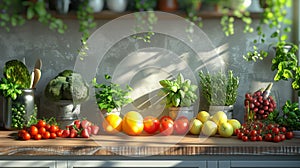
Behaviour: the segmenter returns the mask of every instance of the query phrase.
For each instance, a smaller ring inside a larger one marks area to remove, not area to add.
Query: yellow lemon
[[[207,121],[208,119],[209,121],[210,115],[207,111],[200,111],[197,115],[197,117],[195,117],[203,123]]]
[[[214,122],[219,126],[221,123],[226,122],[227,122],[227,117],[226,113],[222,111],[219,111],[213,115],[212,120]]]
[[[120,132],[122,129],[122,119],[119,115],[115,114],[111,114],[107,116],[106,115],[104,122],[103,120],[102,126],[104,131],[110,134],[114,134]]]
[[[124,115],[122,124],[122,128],[125,133],[129,135],[138,135],[142,133],[144,127],[143,118],[141,114],[137,112],[133,111],[129,111],[131,112],[128,112]]]

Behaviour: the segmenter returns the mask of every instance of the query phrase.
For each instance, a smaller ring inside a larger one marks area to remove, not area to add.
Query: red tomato
[[[143,121],[144,125],[144,131],[148,133],[149,134],[153,134],[159,130],[160,124],[159,120],[155,117],[151,116],[146,116],[148,117],[145,117]]]
[[[48,131],[50,128],[51,127],[50,124],[46,124],[45,127],[46,130]]]
[[[294,135],[292,131],[287,132],[285,133],[286,139],[292,139]]]
[[[42,135],[43,134],[46,132],[46,128],[44,127],[40,127],[38,131],[38,133]]]
[[[49,139],[50,137],[50,132],[47,131],[43,133],[42,136],[43,139]]]
[[[280,130],[278,127],[273,127],[272,130],[273,133],[277,135],[279,134]]]
[[[81,124],[80,120],[75,120],[73,124],[74,126],[75,124],[76,128],[78,128],[79,129],[81,125]]]
[[[49,132],[52,133],[56,133],[58,131],[58,127],[55,125],[51,125],[49,129]]]
[[[29,133],[28,132],[24,132],[26,133],[23,133],[22,138],[24,140],[30,140],[31,137]]]
[[[262,141],[263,139],[261,135],[258,135],[256,138],[257,141]]]
[[[42,137],[41,134],[36,134],[34,137],[35,140],[39,140],[43,138]]]
[[[280,142],[281,140],[280,136],[278,135],[276,135],[273,137],[273,141],[276,142]]]
[[[39,128],[44,127],[46,126],[46,122],[43,120],[39,120],[37,124],[38,129]]]
[[[55,132],[51,132],[50,135],[50,139],[55,139],[57,136]]]
[[[176,134],[180,134],[181,135],[186,134],[189,130],[189,122],[188,118],[184,116],[180,116],[179,118],[174,121],[174,130]]]
[[[273,139],[272,134],[268,133],[269,134],[266,134],[264,138],[265,138],[266,141],[272,141]]]
[[[279,134],[281,141],[285,140],[286,139],[285,134]]]
[[[161,134],[167,136],[167,135],[171,135],[173,133],[174,127],[173,128],[174,123],[172,119],[168,116],[164,116],[161,120],[160,122],[160,126],[159,130]]]
[[[166,118],[171,120],[173,119],[169,116],[162,116],[160,120],[160,122]]]
[[[18,137],[21,138],[22,138],[24,133],[27,133],[27,131],[23,129],[21,130],[19,130],[18,133]]]
[[[242,139],[244,142],[248,141],[248,136],[243,136]]]
[[[250,132],[250,136],[255,137],[257,135],[257,131],[255,130],[251,130]]]
[[[35,126],[30,126],[29,131],[29,132],[31,136],[36,136],[34,135],[38,134],[38,128]]]

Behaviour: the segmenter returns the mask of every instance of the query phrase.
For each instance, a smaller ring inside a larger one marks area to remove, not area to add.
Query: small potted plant
[[[73,70],[64,70],[55,77],[48,82],[44,91],[46,97],[52,101],[56,103],[57,107],[56,117],[58,122],[62,125],[67,125],[71,124],[74,120],[79,118],[80,110],[80,104],[88,99],[89,95],[89,87],[88,85],[80,74],[72,71]]]
[[[28,70],[25,64],[18,60],[11,60],[6,62],[3,69],[3,73],[4,77],[1,78],[0,83],[0,94],[4,97],[3,106],[4,108],[3,113],[3,117],[4,127],[7,129],[19,129],[29,123],[32,118],[36,116],[36,109],[34,101],[34,93],[35,89],[31,88],[31,82],[32,80]]]
[[[204,97],[208,102],[210,106],[209,111],[212,116],[215,112],[219,111],[223,111],[227,114],[228,118],[232,118],[233,105],[235,104],[237,96],[237,91],[239,84],[239,79],[238,77],[233,75],[233,71],[229,70],[227,76],[226,75],[221,73],[221,72],[214,74],[208,74],[210,73],[204,74],[201,70],[199,73],[200,81],[200,85],[202,89],[202,93]]]
[[[111,76],[106,74],[104,77],[105,77],[106,82],[102,83],[97,83],[97,79],[95,77],[92,81],[92,83],[95,89],[95,95],[98,107],[101,111],[101,113],[105,116],[112,113],[117,113],[119,116],[122,107],[127,104],[132,102],[132,99],[128,97],[132,89],[128,84],[126,87],[126,89],[122,89],[120,85],[115,83],[111,82]]]
[[[183,75],[180,72],[175,80],[167,80],[169,79],[159,81],[159,82],[162,87],[161,91],[162,89],[163,96],[167,97],[166,98],[166,107],[169,107],[169,115],[172,119],[176,119],[178,117],[182,115],[185,116],[190,119],[194,117],[194,113],[193,106],[192,106],[198,98],[196,92],[198,88],[197,85],[193,85],[189,79],[184,79]]]

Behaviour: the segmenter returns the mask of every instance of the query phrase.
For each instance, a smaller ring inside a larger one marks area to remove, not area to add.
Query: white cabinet
[[[57,160],[59,161],[31,160],[27,161],[23,160],[12,160],[0,161],[0,168],[62,168],[107,168],[111,167],[116,168],[123,168],[127,167],[136,168],[147,168],[151,167],[162,168],[166,167],[185,168],[296,168],[296,167],[300,168],[300,161],[277,161],[271,160],[267,161],[255,160],[245,160],[241,161],[235,160],[207,160],[209,161],[201,160],[139,160],[141,159],[133,160],[119,160],[109,159],[107,160]]]
[[[57,168],[56,163],[55,161],[51,161],[37,160],[8,160],[4,161],[0,160],[0,168],[16,168],[20,167],[21,168]]]

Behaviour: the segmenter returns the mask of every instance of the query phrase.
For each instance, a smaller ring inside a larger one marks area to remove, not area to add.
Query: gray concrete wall
[[[55,108],[52,102],[48,101],[43,94],[44,89],[48,81],[54,77],[59,72],[66,69],[73,69],[78,55],[78,51],[81,45],[80,40],[81,35],[78,31],[78,22],[72,19],[68,20],[63,20],[68,24],[68,29],[65,34],[59,34],[48,29],[48,27],[35,21],[31,21],[20,27],[12,28],[10,32],[6,32],[0,28],[0,67],[4,66],[5,62],[12,59],[18,59],[22,60],[25,58],[26,64],[31,71],[37,58],[41,58],[43,63],[41,80],[37,87],[36,94],[39,106],[39,115],[48,117],[55,113]],[[254,64],[245,61],[242,57],[252,46],[251,43],[256,35],[252,34],[244,34],[242,31],[242,24],[237,22],[235,35],[228,37],[224,36],[218,19],[204,20],[204,25],[203,30],[211,41],[213,48],[203,48],[206,52],[201,53],[200,56],[207,57],[214,55],[207,62],[195,61],[193,57],[184,57],[185,52],[193,55],[188,47],[183,43],[174,38],[157,35],[150,46],[162,46],[182,57],[184,59],[188,59],[188,64],[195,68],[194,75],[197,77],[198,72],[203,66],[210,71],[219,69],[218,63],[224,64],[225,69],[232,69],[236,75],[240,76],[240,86],[238,92],[238,97],[233,116],[243,122],[244,113],[243,102],[245,93],[254,89],[252,83],[257,81],[266,82],[272,82],[274,74],[271,70],[271,60],[274,53],[270,49],[270,56],[263,61]],[[134,52],[136,48],[130,41],[123,39],[112,48],[106,54],[98,69],[98,74],[111,73],[115,72],[116,68],[127,54]],[[169,75],[161,72],[156,73],[154,69],[142,70],[135,77],[138,82],[145,78],[143,88],[148,88],[154,86],[152,89],[159,87],[158,80]],[[273,92],[280,106],[288,99],[292,99],[292,91],[289,82],[280,82],[274,83]],[[94,103],[84,103],[82,109],[82,116],[88,116],[93,120],[97,120],[98,114]],[[149,90],[145,89],[136,94],[135,97],[146,95]],[[205,102],[202,97],[200,100],[200,109],[207,109]],[[103,20],[97,20],[98,26],[99,27],[108,21]],[[125,69],[116,69],[120,72],[127,73],[126,65],[122,65]],[[169,60],[163,60],[165,65]],[[151,78],[145,80],[150,74]],[[0,71],[2,77],[2,67]],[[199,48],[203,47],[200,43]],[[200,60],[206,60],[201,57]],[[156,74],[163,74],[160,76]],[[257,20],[253,22],[257,23]],[[267,48],[268,46],[262,46]]]

